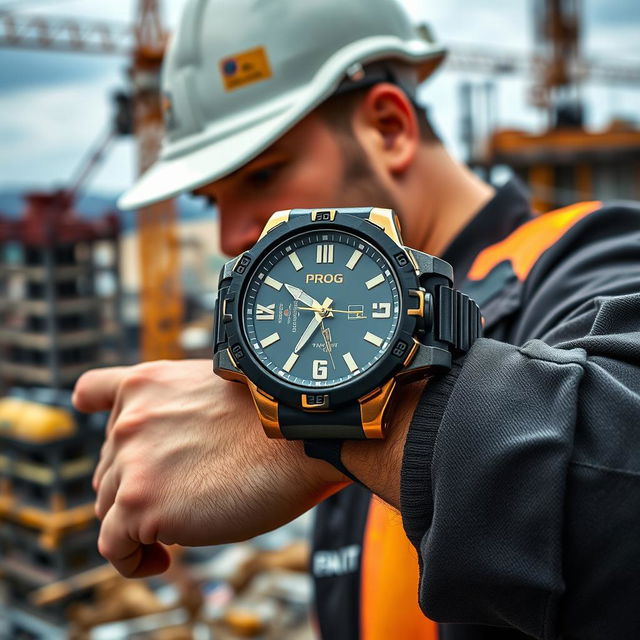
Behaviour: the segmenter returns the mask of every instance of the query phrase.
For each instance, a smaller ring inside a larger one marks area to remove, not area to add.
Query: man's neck
[[[404,229],[406,241],[413,247],[434,255],[441,255],[458,234],[484,205],[493,197],[495,190],[479,178],[464,165],[453,159],[442,145],[430,145],[421,147],[412,186],[402,208],[405,213]]]

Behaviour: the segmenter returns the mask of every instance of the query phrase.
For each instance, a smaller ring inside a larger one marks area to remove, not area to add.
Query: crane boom
[[[75,18],[33,15],[27,15],[6,11],[0,11],[0,47],[9,48],[19,48],[35,50],[51,50],[63,52],[76,52],[100,54],[130,55],[135,45],[135,33],[131,25],[117,22],[103,21],[79,20]]]
[[[134,127],[139,149],[139,168],[141,172],[147,169],[158,154],[162,130],[162,113],[160,105],[160,70],[168,35],[162,25],[159,0],[138,0],[135,24],[61,17],[22,14],[0,9],[0,47],[127,56],[133,60],[132,75],[134,98]],[[166,201],[139,211],[142,312],[141,320],[143,339],[142,351],[144,359],[170,358],[179,357],[178,338],[182,317],[175,204],[171,201]],[[492,49],[482,46],[456,45],[451,48],[445,68],[456,71],[503,75],[527,74],[542,78],[549,63],[540,56],[533,58],[524,53]],[[585,81],[640,87],[640,67],[633,64],[612,64],[592,63],[572,54],[570,62],[572,77]],[[547,10],[539,27],[547,39],[557,32],[559,24],[566,39],[572,43],[575,38],[570,22],[554,22],[554,13]],[[540,0],[556,11],[566,6],[575,9],[576,0]],[[562,56],[556,53],[554,59],[562,61]]]
[[[508,50],[503,50],[477,45],[458,44],[451,48],[446,60],[444,69],[452,71],[490,74],[513,75],[531,75],[535,77],[540,77],[548,67],[545,60],[539,57],[533,58],[527,54]],[[573,61],[573,73],[583,81],[604,84],[619,84],[629,86],[640,86],[640,68],[637,64],[620,62],[608,64],[581,59]]]
[[[135,50],[138,27],[118,22],[81,20],[69,17],[25,15],[0,10],[0,48],[21,48],[26,49],[131,56]],[[538,77],[542,72],[542,62],[538,59],[532,60],[527,54],[508,50],[491,49],[480,45],[457,44],[451,47],[444,69],[491,74],[532,74]],[[576,62],[576,75],[586,81],[608,84],[640,85],[640,67],[631,63],[618,63],[604,64],[581,59]],[[148,20],[145,24],[145,30],[158,28],[158,24]]]

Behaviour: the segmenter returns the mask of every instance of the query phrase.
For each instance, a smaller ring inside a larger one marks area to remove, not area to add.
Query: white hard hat
[[[359,78],[372,62],[389,61],[415,67],[417,81],[425,80],[444,58],[446,50],[432,40],[426,29],[414,27],[397,0],[188,0],[177,31],[169,47],[163,69],[163,90],[166,132],[159,159],[118,202],[122,209],[138,208],[196,188],[223,177],[253,159],[335,91],[346,80]]]

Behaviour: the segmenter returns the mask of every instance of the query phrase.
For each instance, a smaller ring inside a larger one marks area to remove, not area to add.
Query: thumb
[[[114,404],[119,386],[130,367],[109,367],[107,368],[95,369],[85,372],[77,381],[73,392],[72,403],[77,410],[89,413],[110,410]]]

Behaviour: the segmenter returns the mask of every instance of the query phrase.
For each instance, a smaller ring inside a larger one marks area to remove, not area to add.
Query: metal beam
[[[135,36],[132,26],[128,24],[105,21],[93,21],[51,16],[25,15],[0,10],[0,47],[67,52],[79,52],[93,54],[130,55],[134,46]]]

